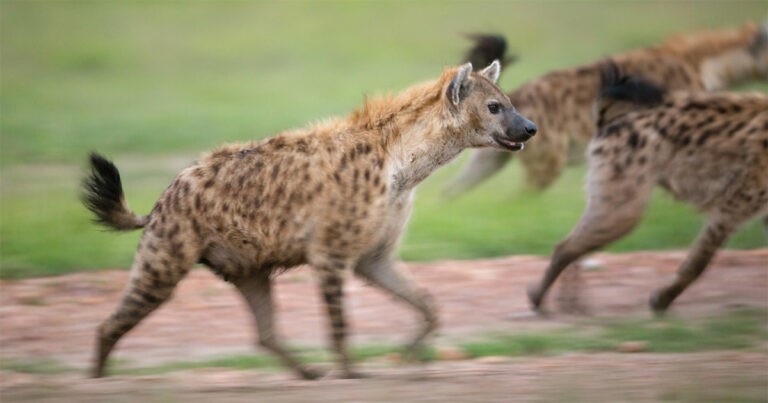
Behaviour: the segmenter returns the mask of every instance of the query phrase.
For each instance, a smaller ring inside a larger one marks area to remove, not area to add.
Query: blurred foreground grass
[[[369,93],[400,90],[415,82],[437,76],[444,65],[457,63],[468,45],[459,33],[499,31],[522,58],[503,74],[501,85],[508,89],[549,70],[592,60],[623,49],[654,43],[673,32],[740,24],[745,20],[765,17],[764,2],[283,2],[165,2],[38,2],[2,1],[0,9],[0,276],[8,278],[56,274],[70,271],[129,266],[139,233],[109,234],[95,227],[77,200],[77,187],[87,152],[96,149],[114,158],[123,173],[127,197],[134,210],[145,214],[176,173],[204,151],[224,142],[258,138],[328,116],[349,113]],[[521,193],[518,168],[509,169],[463,199],[442,202],[438,191],[459,166],[455,163],[428,180],[417,196],[417,205],[400,255],[405,259],[473,258],[511,254],[548,254],[555,243],[569,231],[583,209],[583,168],[570,169],[545,195]],[[695,213],[659,194],[643,224],[633,235],[613,246],[612,250],[685,248],[693,239],[701,221]],[[759,226],[754,222],[732,239],[730,247],[751,248],[766,245]],[[765,84],[748,88],[766,90]]]
[[[691,353],[709,351],[736,350],[765,351],[765,343],[768,338],[768,330],[765,325],[766,311],[758,309],[735,309],[730,312],[699,319],[687,319],[673,318],[592,320],[588,319],[567,327],[542,331],[520,331],[512,333],[497,332],[475,336],[470,340],[454,340],[456,347],[465,353],[467,358],[495,356],[517,357],[546,356],[578,352],[615,352],[625,343],[634,343],[643,347],[637,352],[668,353]],[[124,360],[112,360],[110,366],[114,374],[129,375],[148,375],[200,368],[228,368],[240,370],[259,369],[285,370],[279,360],[272,355],[250,354],[227,356],[197,361],[176,361],[148,367],[141,367]],[[84,369],[68,367],[52,358],[36,360],[6,360],[0,363],[0,370],[44,374],[80,371]],[[402,351],[402,347],[391,345],[365,345],[351,347],[351,355],[355,361],[363,361],[392,355]],[[294,347],[295,351],[308,363],[332,362],[335,356],[326,349]],[[428,346],[422,358],[427,361],[438,359],[435,349]]]

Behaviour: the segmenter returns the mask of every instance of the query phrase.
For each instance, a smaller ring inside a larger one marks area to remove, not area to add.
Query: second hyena
[[[468,147],[494,147],[513,151],[523,149],[523,143],[536,133],[536,126],[518,113],[497,84],[501,66],[497,61],[478,73],[473,73],[471,64],[446,70],[439,79],[415,86],[394,97],[383,97],[367,101],[363,107],[346,118],[329,120],[307,128],[286,132],[264,141],[222,146],[181,172],[161,196],[148,216],[139,216],[127,209],[117,168],[96,153],[91,156],[92,173],[86,180],[84,201],[100,222],[120,231],[145,227],[132,267],[130,282],[118,307],[98,328],[93,376],[102,376],[106,360],[118,340],[162,303],[197,261],[206,265],[226,281],[233,283],[252,311],[256,323],[260,345],[274,353],[302,377],[311,379],[321,375],[297,361],[275,334],[272,277],[277,271],[308,263],[317,272],[331,327],[331,339],[345,377],[355,377],[345,345],[346,328],[342,301],[345,272],[352,272],[418,310],[425,321],[409,346],[412,353],[437,326],[437,315],[425,292],[420,290],[395,266],[395,249],[411,211],[415,187],[436,169]]]
[[[768,24],[758,25],[749,23],[737,29],[693,32],[689,34],[672,36],[661,45],[637,49],[615,55],[611,57],[626,73],[641,76],[659,86],[672,90],[720,90],[746,80],[768,80]],[[570,157],[581,156],[583,148],[596,132],[591,107],[599,89],[601,61],[574,67],[553,71],[526,83],[508,94],[522,114],[535,121],[540,129],[536,139],[520,157],[527,182],[533,189],[545,190],[558,178]],[[489,149],[473,151],[471,158],[446,189],[447,196],[457,196],[469,190],[502,169],[512,158],[511,154]],[[467,55],[475,60],[491,57],[486,63],[503,56],[506,46],[496,45],[504,38],[479,37],[477,46]]]
[[[634,77],[622,76],[614,63],[605,63],[602,75],[603,85],[597,107],[597,133],[588,148],[587,208],[573,231],[556,246],[549,266],[541,282],[529,289],[529,298],[534,308],[539,308],[547,291],[563,270],[585,254],[600,248],[630,232],[639,221],[656,185],[663,187],[679,200],[687,202],[706,214],[707,221],[672,283],[654,292],[649,303],[655,312],[663,312],[702,273],[717,250],[734,230],[750,218],[762,216],[768,226],[768,139],[768,98],[763,94],[712,93],[680,91],[666,92],[647,81]]]

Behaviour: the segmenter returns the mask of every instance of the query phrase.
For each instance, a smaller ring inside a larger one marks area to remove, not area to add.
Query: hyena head
[[[537,128],[535,124],[518,113],[512,104],[509,98],[497,84],[501,69],[499,61],[495,61],[478,73],[473,73],[471,63],[463,64],[445,88],[445,97],[453,116],[462,128],[463,143],[468,147],[495,147],[513,151],[517,151],[523,149],[525,141],[529,140],[536,132]]]
[[[745,80],[759,79],[764,80],[768,79],[768,20],[760,25],[749,22],[736,29],[699,32],[687,35],[680,35],[669,38],[665,44],[667,48],[689,58],[698,64],[706,86],[711,90],[717,90]]]

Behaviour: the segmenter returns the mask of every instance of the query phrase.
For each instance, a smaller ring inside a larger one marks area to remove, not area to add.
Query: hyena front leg
[[[330,259],[328,262],[319,264],[317,263],[313,264],[317,271],[319,276],[322,297],[325,303],[330,323],[332,345],[337,355],[339,364],[342,370],[343,378],[361,378],[365,376],[353,370],[353,366],[348,353],[346,341],[347,331],[347,327],[343,309],[343,293],[344,271],[349,265],[343,261],[338,259]]]
[[[424,323],[407,346],[406,353],[410,358],[418,358],[423,348],[424,339],[437,329],[439,322],[431,297],[426,291],[419,289],[407,275],[399,270],[390,254],[384,254],[361,259],[355,270],[356,274],[369,281],[375,286],[387,292],[413,307],[422,314]]]
[[[651,295],[650,305],[654,312],[658,314],[664,313],[672,302],[691,284],[701,275],[712,258],[736,226],[735,220],[715,219],[711,218],[704,227],[678,270],[675,280],[667,286],[657,290]]]
[[[192,263],[181,259],[161,258],[156,254],[149,254],[147,248],[140,247],[135,260],[130,282],[119,305],[109,318],[102,322],[97,331],[95,357],[92,372],[92,377],[102,377],[104,373],[104,368],[109,355],[120,338],[169,298],[178,282],[186,275]],[[169,265],[162,265],[162,261],[169,262]]]
[[[297,372],[299,376],[305,379],[315,379],[323,375],[321,372],[307,367],[303,365],[289,353],[287,349],[280,343],[274,329],[274,306],[272,294],[272,282],[268,273],[256,277],[244,279],[235,282],[236,287],[250,308],[257,326],[259,344],[276,355],[289,367]]]

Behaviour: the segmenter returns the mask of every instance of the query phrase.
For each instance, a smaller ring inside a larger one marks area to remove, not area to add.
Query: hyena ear
[[[466,88],[467,83],[468,85],[468,80],[473,68],[471,63],[467,63],[461,66],[460,66],[457,73],[448,86],[447,95],[451,101],[453,105],[457,106],[461,99],[462,91],[462,87]]]
[[[486,78],[495,84],[497,84],[500,75],[501,67],[500,63],[498,59],[496,59],[487,67],[480,72],[480,75]]]

